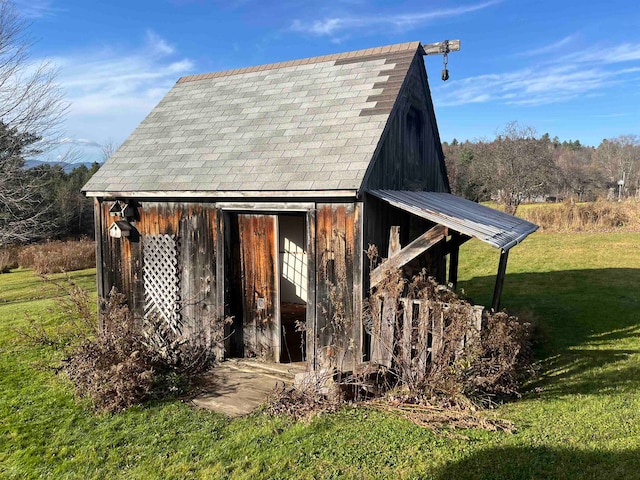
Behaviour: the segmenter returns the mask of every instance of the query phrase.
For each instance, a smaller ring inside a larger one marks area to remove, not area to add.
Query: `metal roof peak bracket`
[[[447,67],[448,63],[448,54],[453,51],[460,51],[460,40],[443,40],[445,41],[427,44],[422,44],[424,55],[443,55],[443,68],[441,77],[443,81],[449,80],[449,72]]]

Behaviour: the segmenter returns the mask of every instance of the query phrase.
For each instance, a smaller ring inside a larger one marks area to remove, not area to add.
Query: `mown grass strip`
[[[13,330],[28,323],[26,318],[43,318],[49,328],[64,321],[56,299],[61,294],[24,270],[0,276],[0,478],[359,478],[519,479],[542,478],[635,478],[640,470],[640,286],[640,234],[535,234],[511,253],[502,306],[539,320],[548,340],[538,351],[543,375],[528,386],[524,398],[487,413],[516,422],[517,434],[465,430],[468,440],[445,438],[389,414],[353,407],[303,423],[260,415],[232,420],[213,413],[195,410],[188,402],[174,401],[137,407],[118,415],[94,415],[86,404],[75,402],[69,382],[45,366],[60,363],[61,353],[48,346],[32,346]],[[498,252],[471,241],[461,251],[460,285],[481,303],[490,301]],[[93,270],[72,273],[74,280],[94,292]]]

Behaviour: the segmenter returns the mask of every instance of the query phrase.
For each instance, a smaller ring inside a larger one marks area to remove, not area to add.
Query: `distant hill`
[[[65,173],[69,173],[76,168],[83,165],[89,169],[94,162],[78,162],[74,163],[60,162],[49,162],[37,160],[29,160],[25,162],[25,168],[29,169],[37,167],[48,164],[51,165],[57,165],[61,166]]]

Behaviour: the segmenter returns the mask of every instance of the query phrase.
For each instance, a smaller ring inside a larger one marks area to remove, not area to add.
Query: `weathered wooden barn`
[[[328,349],[339,348],[342,360],[359,362],[368,358],[368,341],[360,320],[365,296],[382,271],[370,272],[366,249],[373,244],[386,257],[392,237],[393,265],[426,267],[442,282],[456,280],[458,245],[474,235],[502,249],[504,262],[509,249],[536,229],[533,224],[451,196],[420,41],[371,49],[181,78],[84,188],[87,195],[95,198],[99,296],[106,296],[113,286],[126,294],[131,309],[140,318],[160,318],[178,334],[211,345],[220,358],[254,356],[277,362],[306,361],[313,369]],[[352,319],[348,328],[333,328],[337,317]],[[446,256],[451,256],[449,272],[445,272]]]

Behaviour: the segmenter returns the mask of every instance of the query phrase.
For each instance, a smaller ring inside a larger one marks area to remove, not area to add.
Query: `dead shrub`
[[[95,242],[87,239],[73,241],[52,241],[40,244],[29,245],[20,249],[18,256],[18,262],[21,267],[33,269],[36,273],[41,274],[60,273],[90,268],[94,268],[96,264]]]
[[[480,318],[478,309],[424,272],[407,281],[400,270],[390,272],[365,303],[363,324],[366,330],[387,352],[390,366],[367,362],[354,372],[338,372],[334,365],[309,375],[311,380],[295,388],[277,390],[265,412],[272,414],[287,414],[296,419],[307,418],[318,413],[334,411],[347,401],[359,403],[401,415],[419,425],[438,431],[460,428],[479,428],[511,432],[515,430],[512,424],[498,419],[486,419],[476,411],[480,408],[489,407],[502,400],[520,397],[519,388],[534,372],[532,365],[532,324],[518,319],[503,312],[495,313],[484,312]],[[412,319],[409,336],[404,324],[407,299],[429,306],[429,315]],[[391,320],[392,341],[387,344],[373,325],[386,320]],[[428,335],[420,336],[417,323],[427,318],[441,319],[429,327]],[[378,296],[382,296],[393,311],[386,319],[382,318]],[[428,341],[439,337],[437,349]],[[482,328],[476,331],[479,320]]]
[[[102,328],[73,348],[66,363],[65,370],[75,386],[77,395],[91,399],[97,411],[116,412],[151,399],[159,399],[184,393],[188,390],[199,374],[210,367],[214,359],[210,348],[196,341],[186,341],[168,330],[160,320],[149,322],[136,320],[125,303],[125,296],[113,290],[101,306]]]
[[[18,259],[18,247],[11,246],[0,249],[0,274],[5,273],[9,273],[13,269],[18,268],[19,264]]]
[[[451,323],[445,330],[442,349],[432,360],[423,388],[427,397],[439,404],[448,404],[460,406],[489,406],[497,401],[520,396],[519,389],[523,381],[532,373],[531,324],[519,322],[517,318],[502,312],[493,314],[485,312],[483,316],[483,328],[477,343],[468,344],[460,351],[459,346],[463,340],[465,319],[460,316],[451,317]]]
[[[307,419],[320,414],[336,411],[344,404],[344,399],[338,390],[328,385],[333,382],[334,376],[326,371],[310,372],[309,376],[310,380],[290,389],[284,385],[277,385],[265,408],[266,413],[272,415],[287,415],[296,420]]]
[[[117,412],[152,399],[161,399],[186,393],[198,380],[198,376],[212,365],[214,359],[211,348],[198,338],[188,341],[181,338],[178,333],[168,331],[166,325],[159,321],[144,321],[136,319],[127,306],[125,296],[114,289],[107,298],[100,302],[100,317],[102,324],[98,322],[94,303],[87,291],[79,287],[68,277],[66,281],[52,280],[42,274],[43,281],[50,282],[66,294],[59,300],[59,307],[64,313],[66,321],[55,328],[45,328],[42,321],[31,320],[28,328],[17,330],[29,343],[50,346],[63,350],[66,356],[61,366],[48,366],[57,372],[65,371],[74,385],[77,396],[91,399],[96,410],[106,412]]]
[[[95,330],[95,335],[87,338],[73,349],[66,363],[65,370],[75,387],[77,395],[90,398],[99,411],[113,412],[122,410],[132,405],[141,403],[146,400],[154,385],[153,354],[143,346],[143,336],[136,330],[133,316],[124,303],[124,295],[113,291],[102,307],[102,315],[104,319],[104,328]]]
[[[403,391],[408,402],[427,402],[431,405],[465,407],[489,406],[496,401],[519,396],[519,388],[525,378],[532,373],[532,325],[507,314],[483,312],[478,332],[478,311],[467,301],[423,272],[407,282],[398,271],[390,274],[371,297],[384,295],[385,303],[393,311],[384,318],[376,303],[370,298],[365,310],[365,327],[372,336],[380,335],[372,325],[391,320],[389,328],[393,333],[391,338],[375,338],[381,349],[385,349],[390,360],[387,375],[377,377],[386,380],[381,389],[388,391]],[[422,308],[428,308],[428,313],[412,320],[410,339],[406,335],[403,298],[421,301]]]

